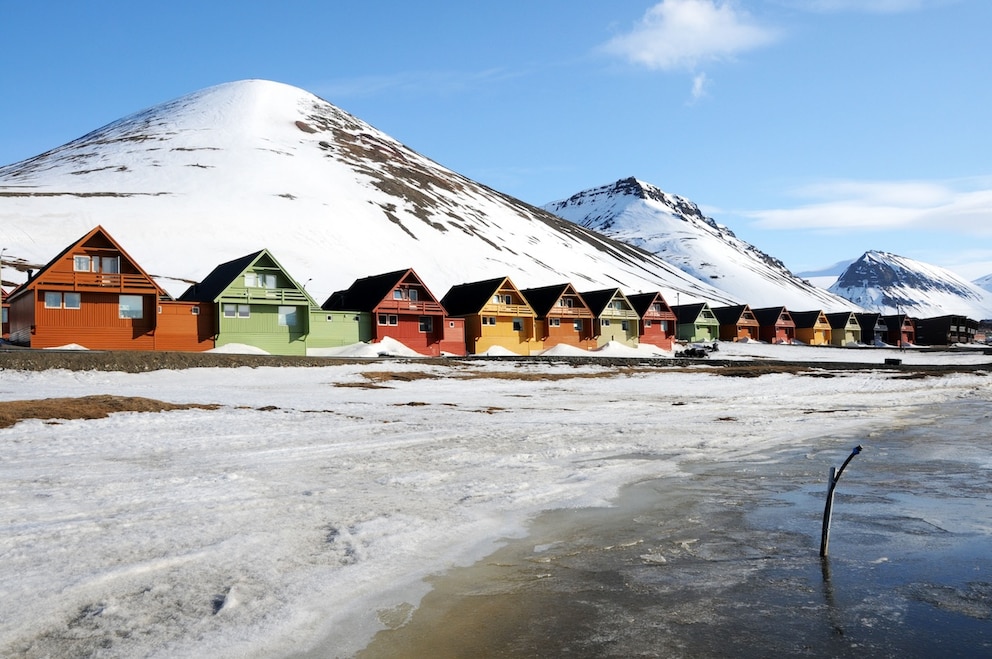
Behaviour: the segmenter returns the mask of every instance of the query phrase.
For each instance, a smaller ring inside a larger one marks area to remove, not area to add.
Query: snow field
[[[383,626],[400,624],[427,590],[424,577],[481,559],[506,538],[524,535],[527,520],[542,509],[606,504],[623,484],[677,471],[682,461],[741,455],[774,461],[781,446],[810,445],[810,454],[844,455],[875,427],[911,421],[914,406],[965,396],[992,399],[989,379],[984,373],[915,379],[866,370],[821,377],[781,374],[743,379],[679,370],[487,362],[447,365],[373,361],[316,368],[199,369],[131,374],[107,372],[0,372],[0,401],[109,393],[174,402],[221,404],[217,411],[191,410],[155,414],[121,413],[101,420],[25,421],[0,431],[0,516],[0,591],[0,655],[56,656],[271,657],[319,647],[345,657],[359,650]]]

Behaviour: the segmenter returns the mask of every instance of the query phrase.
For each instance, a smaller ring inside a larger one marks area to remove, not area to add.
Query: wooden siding
[[[309,306],[296,306],[296,323],[292,326],[279,325],[278,304],[250,304],[248,317],[224,317],[222,304],[218,312],[218,334],[216,342],[217,347],[234,344],[243,344],[256,347],[270,354],[279,355],[305,355],[307,330],[309,323]]]
[[[170,301],[159,301],[158,308],[157,326],[154,333],[156,350],[171,351],[205,351],[214,348],[214,337],[215,327],[214,308],[212,304]]]
[[[157,297],[153,295],[142,295],[142,318],[120,318],[119,294],[88,292],[81,293],[81,303],[79,309],[45,308],[45,290],[36,290],[23,297],[34,302],[34,322],[28,328],[28,344],[34,348],[49,348],[72,344],[76,344],[92,350],[155,350],[155,340],[153,332],[155,326]],[[25,327],[21,326],[17,339],[22,339]]]
[[[306,341],[306,349],[312,349],[331,348],[351,345],[362,342],[372,341],[371,314],[367,312],[345,311],[335,311],[311,309],[309,325],[310,332]]]

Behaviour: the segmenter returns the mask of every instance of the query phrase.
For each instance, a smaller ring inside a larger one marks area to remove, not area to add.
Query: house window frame
[[[378,313],[377,316],[377,324],[380,326],[398,326],[398,314]]]
[[[433,317],[428,315],[429,316],[420,316],[418,320],[418,328],[421,333],[433,333]]]
[[[556,327],[556,328],[561,326],[561,319],[559,318],[551,318],[550,317],[549,322],[550,327]]]
[[[118,304],[118,317],[121,319],[140,320],[144,318],[144,296],[138,295],[120,294]],[[137,301],[136,308],[132,303]]]
[[[513,318],[512,323],[512,327],[514,332],[520,332],[524,331],[525,324],[523,318]]]
[[[73,255],[73,272],[92,272],[92,267],[93,257],[82,254]],[[82,267],[84,263],[86,267]]]
[[[298,326],[299,320],[299,307],[288,305],[280,305],[277,309],[277,324],[282,327],[294,328]]]

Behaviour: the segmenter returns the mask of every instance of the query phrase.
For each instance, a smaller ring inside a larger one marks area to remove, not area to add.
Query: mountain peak
[[[829,290],[871,310],[887,313],[902,312],[921,317],[944,315],[951,313],[980,318],[992,316],[992,295],[945,269],[880,250],[869,250],[848,266]]]
[[[207,274],[217,264],[266,247],[296,277],[311,278],[308,290],[318,297],[346,287],[355,279],[410,267],[433,289],[442,292],[455,283],[507,276],[526,288],[569,281],[583,289],[617,285],[629,291],[660,290],[667,296],[727,302],[729,296],[642,250],[572,224],[466,178],[421,155],[368,124],[312,94],[289,85],[265,80],[243,80],[207,88],[135,113],[31,159],[0,168],[0,243],[9,247],[4,261],[41,265],[97,223],[106,227],[150,273],[182,285],[161,284],[175,294]]]

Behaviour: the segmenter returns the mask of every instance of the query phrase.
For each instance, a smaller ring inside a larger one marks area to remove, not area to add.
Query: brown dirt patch
[[[140,397],[127,397],[108,395],[94,395],[75,398],[51,398],[47,399],[0,402],[0,428],[9,427],[24,419],[94,419],[103,418],[114,412],[157,412],[187,409],[218,409],[219,405],[193,404],[177,404]]]

